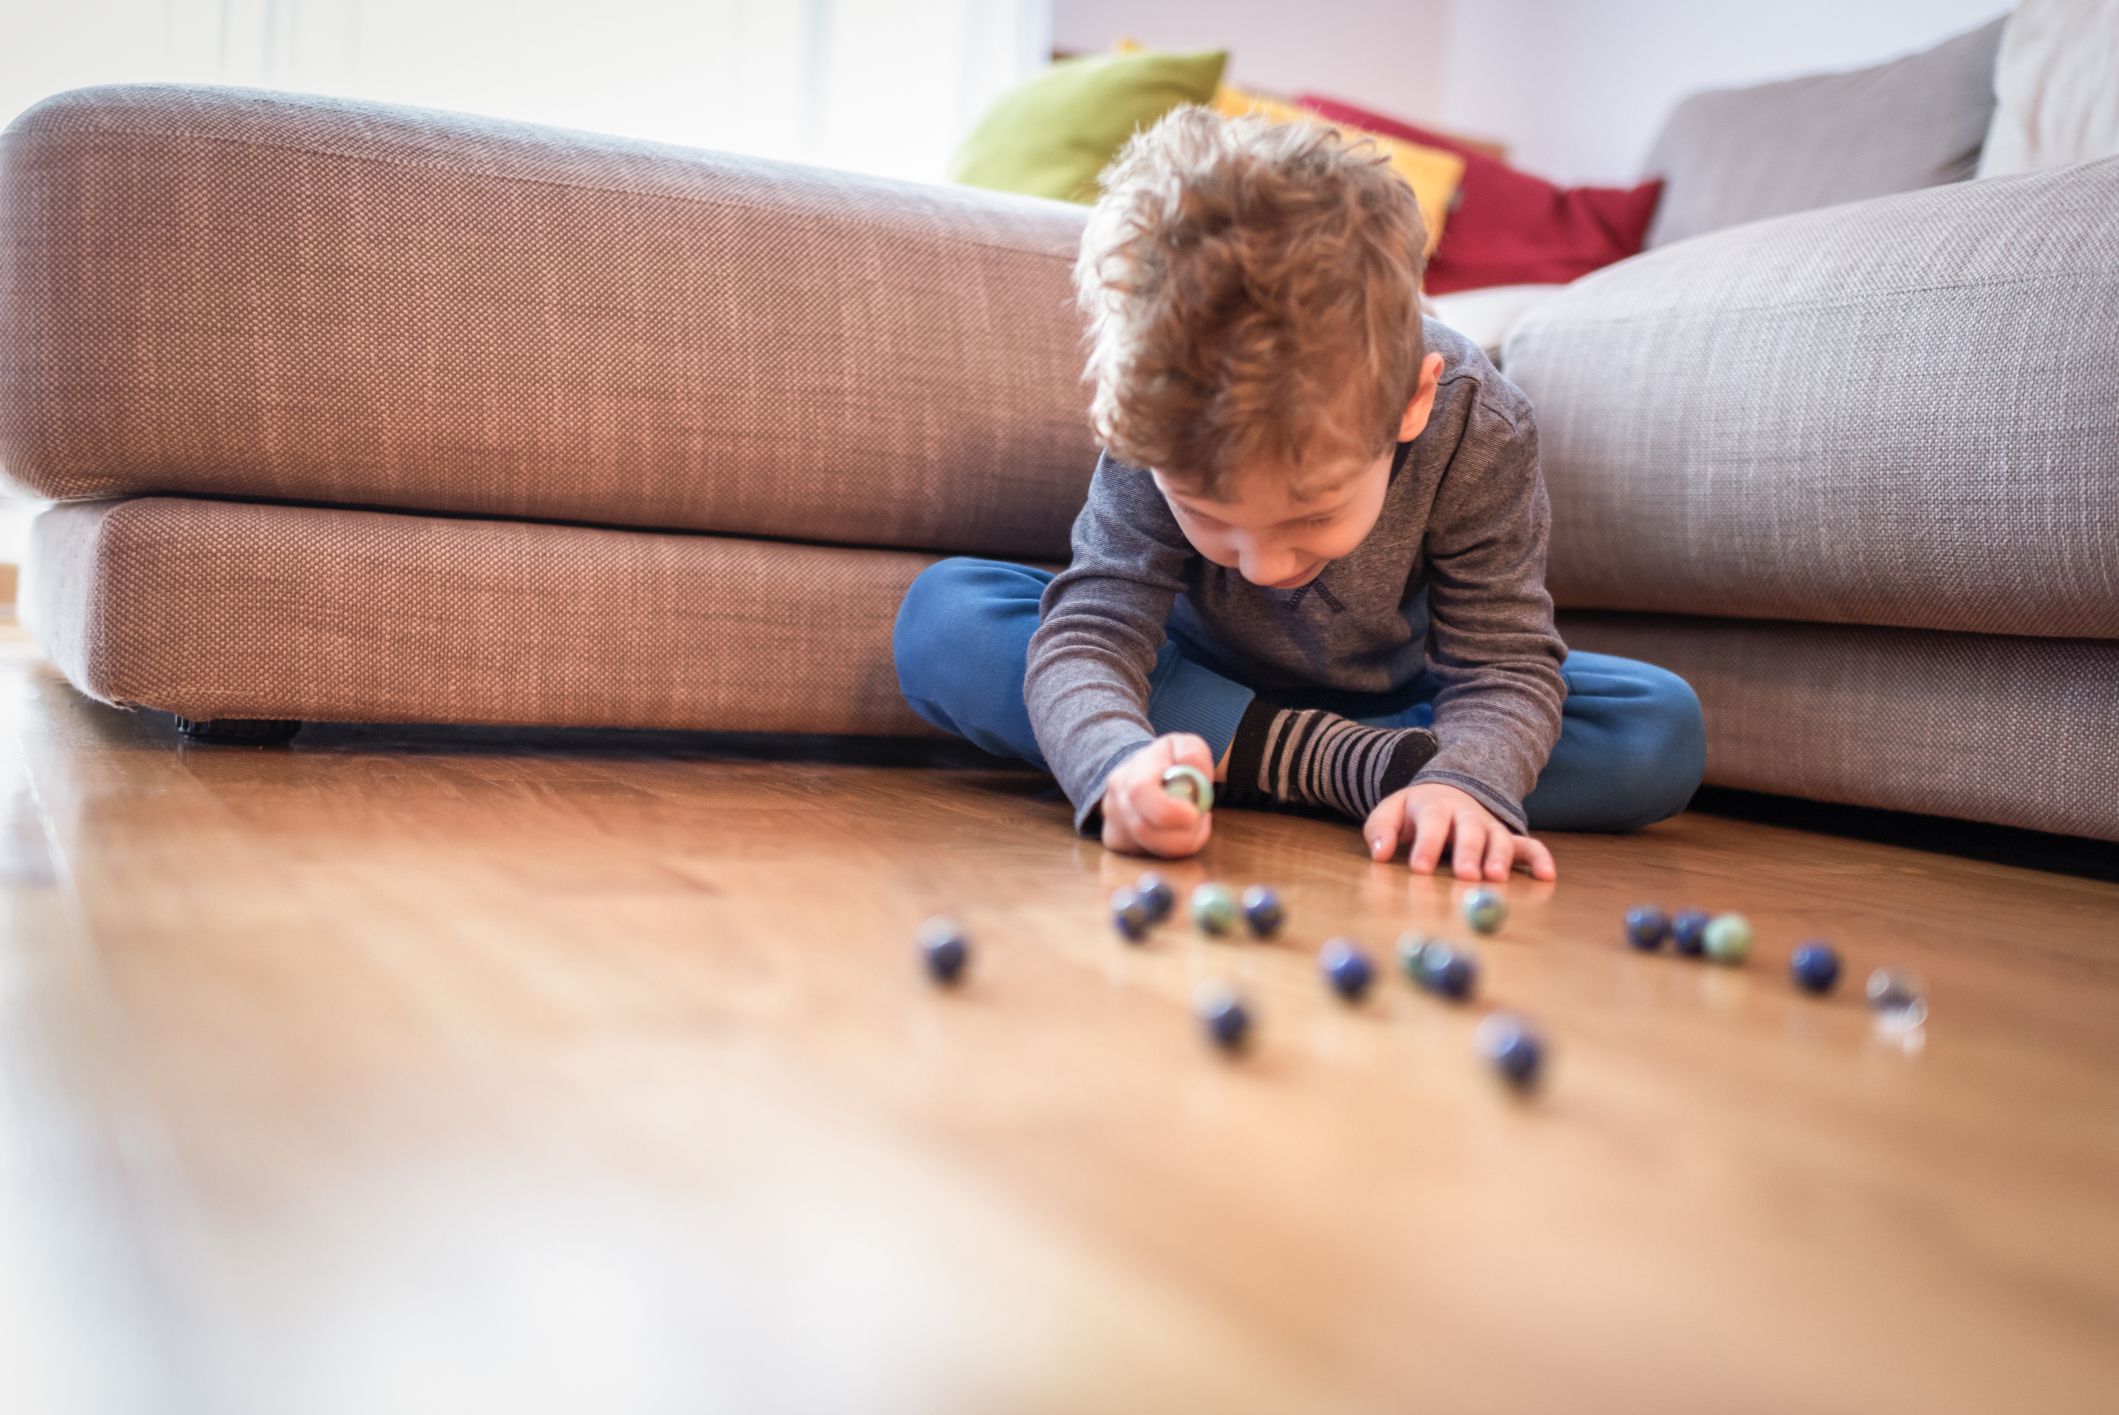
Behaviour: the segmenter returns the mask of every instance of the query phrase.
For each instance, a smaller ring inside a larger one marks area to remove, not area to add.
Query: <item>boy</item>
[[[1216,779],[1218,804],[1319,808],[1360,822],[1372,860],[1407,846],[1411,869],[1432,873],[1446,852],[1459,878],[1556,877],[1551,854],[1529,829],[1632,829],[1680,811],[1702,777],[1705,738],[1697,698],[1674,674],[1624,659],[1565,651],[1543,583],[1549,517],[1530,405],[1469,340],[1419,312],[1425,231],[1411,193],[1377,154],[1318,124],[1278,124],[1185,106],[1132,138],[1107,170],[1075,264],[1076,292],[1088,322],[1093,423],[1103,447],[1064,573],[965,558],[935,564],[909,588],[894,634],[901,689],[922,717],[983,747],[1049,768],[1074,804],[1076,825],[1116,851],[1186,857],[1207,843],[1212,818],[1161,789],[1165,769],[1189,763]]]

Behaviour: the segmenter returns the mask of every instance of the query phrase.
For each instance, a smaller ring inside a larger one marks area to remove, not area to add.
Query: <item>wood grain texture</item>
[[[1324,936],[1354,934],[1380,955],[1406,927],[1453,931],[1463,886],[1365,862],[1353,830],[1307,819],[1224,812],[1209,852],[1171,877],[1280,884],[1292,922],[1274,944],[1205,942],[1178,925],[1129,950],[1103,924],[1103,898],[1141,868],[1069,834],[1065,804],[1043,779],[947,747],[660,735],[316,728],[286,751],[181,747],[167,721],[83,702],[16,641],[0,646],[0,696],[13,745],[0,897],[0,1047],[9,1083],[0,1139],[0,1317],[26,1317],[49,1408],[352,1411],[1198,1410],[1956,1411],[2109,1409],[2119,1350],[2119,886],[1694,815],[1630,838],[1555,837],[1559,885],[1510,884],[1511,922],[1486,944],[1482,1002],[1455,1009],[1387,979],[1358,1011],[1326,996],[1312,959]],[[1761,939],[1751,967],[1730,971],[1625,949],[1618,918],[1636,901],[1743,909]],[[1554,1048],[1549,1087],[1527,1105],[1504,1096],[1472,1058],[1471,1030],[1491,1004],[1537,1018]],[[1857,999],[1862,976],[1889,961],[1927,976],[1934,1014],[1915,1047],[1878,1034]],[[1256,1004],[1259,1047],[1232,1065],[1202,1047],[1187,1008],[1201,979],[1233,980]],[[918,975],[910,939],[921,917],[950,910],[978,944],[967,987],[937,994]],[[1796,995],[1782,971],[1795,942],[1821,933],[1842,946],[1854,986],[1823,1002]]]

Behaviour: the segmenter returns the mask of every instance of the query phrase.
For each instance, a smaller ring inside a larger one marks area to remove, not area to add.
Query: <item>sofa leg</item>
[[[230,719],[193,720],[177,715],[175,720],[178,730],[186,741],[216,745],[283,746],[291,742],[303,725],[299,720],[269,719]]]

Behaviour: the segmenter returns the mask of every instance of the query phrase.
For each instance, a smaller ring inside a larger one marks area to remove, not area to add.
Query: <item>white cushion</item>
[[[2065,166],[2119,154],[2119,0],[2023,0],[2005,27],[1996,72],[1997,103],[1976,175],[1983,178]]]
[[[1568,288],[1565,284],[1521,284],[1466,290],[1438,296],[1422,296],[1429,313],[1471,339],[1499,366],[1500,350],[1507,335],[1527,312],[1559,291]]]

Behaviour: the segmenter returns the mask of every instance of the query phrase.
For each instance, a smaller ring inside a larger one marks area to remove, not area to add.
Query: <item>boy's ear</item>
[[[1440,353],[1430,353],[1422,360],[1420,380],[1414,396],[1407,406],[1399,431],[1397,441],[1404,442],[1414,440],[1424,428],[1429,418],[1439,385],[1439,375],[1445,363]]]

